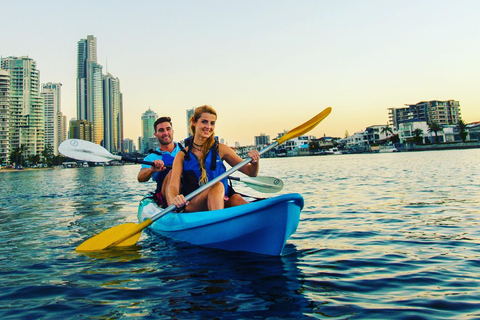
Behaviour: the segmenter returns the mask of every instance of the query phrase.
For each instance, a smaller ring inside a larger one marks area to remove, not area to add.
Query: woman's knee
[[[246,204],[248,203],[248,201],[244,199],[241,195],[237,194],[233,194],[229,199],[227,203],[227,206],[232,207],[232,206],[236,206]]]
[[[218,182],[211,188],[212,190],[215,194],[219,193],[223,195],[225,194],[225,188],[223,183],[222,182]]]

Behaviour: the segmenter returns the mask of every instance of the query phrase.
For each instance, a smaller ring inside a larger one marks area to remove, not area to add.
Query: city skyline
[[[254,136],[264,133],[272,137],[305,121],[328,106],[333,108],[332,114],[311,135],[344,136],[346,131],[352,134],[369,126],[387,124],[388,109],[430,100],[459,100],[464,122],[480,121],[480,100],[477,75],[480,68],[478,61],[480,24],[474,15],[480,7],[478,1],[456,1],[392,1],[388,2],[376,1],[278,1],[227,3],[214,1],[173,3],[146,1],[140,6],[126,2],[107,1],[94,4],[64,4],[60,2],[47,8],[38,2],[5,3],[4,7],[10,14],[5,17],[5,23],[19,26],[4,35],[0,53],[2,57],[27,55],[36,61],[43,82],[62,82],[62,110],[69,120],[76,116],[76,41],[92,34],[98,39],[98,62],[121,79],[124,98],[124,137],[136,141],[141,134],[141,114],[150,108],[160,116],[172,116],[177,139],[183,139],[186,132],[185,111],[203,104],[212,105],[219,114],[216,133],[232,146],[238,140],[242,145],[253,144]],[[35,27],[51,30],[48,39],[43,34],[30,32]],[[104,15],[115,4],[115,18]],[[29,10],[20,10],[27,5]]]

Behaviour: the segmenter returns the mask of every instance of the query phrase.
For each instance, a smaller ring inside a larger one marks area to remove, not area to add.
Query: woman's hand
[[[258,150],[255,149],[248,152],[248,158],[249,156],[252,160],[252,163],[255,163],[259,161],[260,159],[260,155],[258,151]]]
[[[173,204],[178,208],[181,208],[187,206],[189,203],[182,194],[179,195],[173,198],[172,203]]]

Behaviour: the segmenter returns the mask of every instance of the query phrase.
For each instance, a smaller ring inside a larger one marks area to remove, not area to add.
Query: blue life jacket
[[[157,155],[162,156],[162,160],[167,167],[164,171],[158,172],[157,181],[156,179],[157,185],[156,192],[161,192],[162,186],[165,179],[165,178],[170,171],[172,167],[174,160],[175,156],[172,156],[171,153],[154,150],[149,150],[149,153],[153,153]],[[184,147],[179,143],[177,143],[180,149],[180,150],[184,150]]]
[[[201,176],[201,170],[199,160],[195,154],[191,152],[193,140],[192,137],[185,139],[185,145],[189,150],[181,149],[185,154],[183,167],[182,180],[182,194],[186,195],[199,188]],[[227,171],[226,168],[218,153],[219,144],[217,138],[215,138],[215,142],[206,156],[205,163],[205,167],[208,181],[210,181]],[[225,195],[230,195],[231,194],[228,183],[228,179],[226,177],[220,181],[224,184],[225,190]]]

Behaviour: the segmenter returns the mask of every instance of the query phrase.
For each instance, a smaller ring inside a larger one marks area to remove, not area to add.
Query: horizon
[[[145,1],[141,6],[124,1],[109,1],[66,4],[54,1],[48,6],[33,1],[5,2],[5,25],[16,26],[4,34],[0,56],[28,56],[37,62],[41,83],[62,82],[62,112],[69,120],[76,116],[76,53],[78,41],[92,35],[97,38],[97,59],[103,70],[119,78],[124,100],[124,137],[137,142],[141,132],[141,114],[150,108],[160,116],[172,116],[177,141],[187,135],[185,111],[204,104],[211,105],[218,113],[216,134],[229,144],[250,145],[261,133],[273,137],[306,121],[327,107],[332,107],[332,114],[309,134],[317,136],[343,137],[347,130],[350,135],[373,125],[385,125],[388,121],[388,109],[430,100],[459,100],[462,119],[467,123],[480,121],[478,85],[480,42],[480,23],[476,17],[480,2],[463,0],[457,2],[428,0],[420,3],[413,1],[341,1],[277,1],[230,3],[215,1],[170,3],[166,1]],[[116,15],[104,16],[114,5]]]

